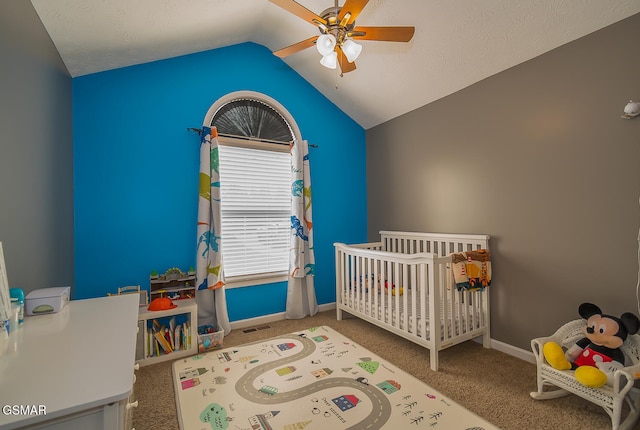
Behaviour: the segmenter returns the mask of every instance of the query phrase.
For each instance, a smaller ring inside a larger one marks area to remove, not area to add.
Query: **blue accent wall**
[[[103,296],[126,284],[148,287],[150,272],[176,266],[184,270],[195,265],[199,138],[197,133],[186,131],[190,127],[201,127],[205,114],[215,101],[230,92],[248,90],[266,94],[281,103],[295,119],[305,140],[319,147],[310,149],[312,176],[316,266],[316,291],[319,304],[335,302],[334,242],[363,242],[367,239],[365,130],[266,48],[251,42],[210,51],[78,77],[72,80],[73,102],[75,242],[75,299]],[[232,321],[283,312],[286,298],[286,283],[227,290],[229,314]],[[318,112],[331,127],[328,131],[317,122]]]

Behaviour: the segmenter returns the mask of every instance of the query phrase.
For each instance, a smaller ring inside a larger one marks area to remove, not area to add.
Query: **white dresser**
[[[10,336],[8,348],[0,357],[0,429],[81,429],[130,430],[131,408],[138,404],[132,399],[139,300],[137,294],[83,300],[74,300],[60,313],[26,317],[21,327]]]

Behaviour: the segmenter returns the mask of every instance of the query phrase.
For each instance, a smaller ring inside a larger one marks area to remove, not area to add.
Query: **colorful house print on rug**
[[[360,400],[353,394],[348,395],[344,395],[334,399],[332,399],[333,403],[337,405],[340,410],[344,412],[351,409],[356,407]]]
[[[401,389],[401,385],[395,381],[389,380],[388,380],[377,384],[376,385],[387,394],[392,394],[400,390]]]
[[[329,339],[327,337],[323,335],[321,335],[313,337],[313,340],[317,343],[318,343],[324,342]]]
[[[271,426],[269,425],[268,421],[272,418],[279,414],[279,411],[271,411],[266,413],[253,416],[249,418],[249,423],[251,427],[251,430],[273,430]]]
[[[318,327],[308,330],[240,346],[210,352],[173,362],[174,388],[181,430],[290,430],[425,429],[498,430],[497,428],[454,402],[442,394],[328,327]],[[183,390],[182,383],[196,379],[200,382]]]
[[[208,370],[204,368],[196,368],[194,369],[190,369],[186,371],[180,373],[181,386],[183,390],[190,388],[197,387],[200,383],[200,376],[207,372]]]
[[[278,349],[281,351],[285,351],[295,348],[295,344],[290,342],[289,343],[285,343],[277,345]]]

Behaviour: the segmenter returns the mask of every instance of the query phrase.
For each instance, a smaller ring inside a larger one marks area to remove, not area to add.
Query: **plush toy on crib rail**
[[[587,320],[586,326],[582,330],[585,336],[564,352],[561,346],[554,342],[548,342],[543,347],[543,353],[548,363],[556,369],[561,370],[575,369],[575,377],[578,382],[588,387],[597,388],[607,384],[611,385],[613,373],[624,366],[625,362],[624,354],[620,348],[628,335],[636,334],[640,328],[640,321],[636,315],[628,312],[624,313],[618,318],[614,316],[603,314],[599,307],[590,303],[584,303],[579,306],[578,313]]]

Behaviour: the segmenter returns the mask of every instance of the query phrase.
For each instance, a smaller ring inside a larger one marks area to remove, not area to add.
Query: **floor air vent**
[[[243,330],[243,333],[249,333],[262,330],[269,329],[272,327],[268,325],[263,325],[265,326],[261,326],[247,329]]]

